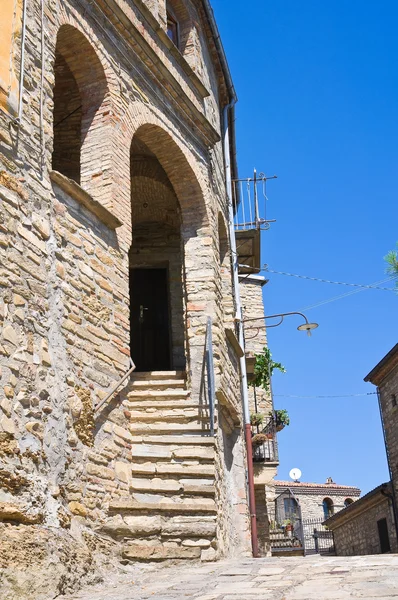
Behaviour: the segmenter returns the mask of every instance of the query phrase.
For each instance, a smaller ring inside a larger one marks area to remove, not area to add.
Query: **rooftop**
[[[275,486],[279,488],[281,487],[290,488],[305,488],[325,490],[346,490],[352,492],[356,495],[360,495],[360,489],[355,486],[349,486],[345,485],[337,484],[331,479],[325,483],[302,482],[296,481],[275,481]]]

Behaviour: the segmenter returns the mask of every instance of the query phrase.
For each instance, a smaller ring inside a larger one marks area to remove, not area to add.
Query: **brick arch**
[[[74,179],[91,194],[98,197],[106,177],[106,167],[110,161],[111,151],[110,126],[111,102],[108,83],[105,70],[94,48],[83,33],[71,24],[62,24],[58,29],[55,53],[54,70],[55,74],[54,97],[54,145],[55,167],[62,171],[63,155],[68,155],[68,145],[71,145],[74,164],[66,167],[64,174]],[[75,139],[70,138],[75,134]]]
[[[147,123],[138,127],[134,134],[133,141],[138,138],[158,160],[174,190],[180,206],[182,218],[182,228],[186,236],[192,236],[197,235],[198,230],[208,224],[207,216],[204,198],[198,178],[182,150],[168,132],[158,125]]]

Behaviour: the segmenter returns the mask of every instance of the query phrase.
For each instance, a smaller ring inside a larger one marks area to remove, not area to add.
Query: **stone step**
[[[208,418],[203,419],[196,419],[198,418],[185,422],[153,421],[145,423],[146,422],[141,421],[130,423],[129,428],[130,433],[134,436],[138,434],[159,435],[165,435],[169,434],[173,435],[177,435],[182,432],[190,435],[194,433],[209,434],[210,436],[210,426]],[[217,423],[215,423],[214,429],[217,430]]]
[[[162,445],[164,444],[187,445],[189,446],[194,445],[215,446],[215,438],[211,436],[191,435],[170,435],[166,436],[134,436],[133,441],[136,443],[140,443]]]
[[[149,543],[154,544],[153,536],[158,536],[158,540],[166,541],[170,538],[180,538],[183,544],[186,538],[191,539],[208,539],[213,540],[216,534],[216,515],[203,515],[193,516],[189,515],[169,516],[162,514],[152,515],[122,514],[117,514],[105,520],[107,521],[97,526],[96,531],[110,535],[116,539],[138,539],[142,538],[143,543]]]
[[[142,408],[156,410],[170,407],[171,408],[175,408],[179,407],[184,408],[196,408],[196,410],[209,410],[209,405],[204,405],[195,403],[189,398],[163,398],[154,402],[151,398],[143,397],[141,398],[134,398],[133,400],[127,399],[123,401],[123,407],[128,410],[134,410]]]
[[[131,379],[136,381],[141,380],[164,380],[168,379],[179,380],[185,380],[186,375],[184,371],[154,371],[144,372],[134,371],[131,377]]]
[[[202,513],[216,514],[217,510],[214,500],[209,498],[183,498],[177,497],[173,502],[173,498],[146,494],[134,494],[134,498],[129,497],[124,499],[110,501],[109,508],[109,512],[126,513],[137,513],[154,515],[163,513],[170,514],[191,514],[198,515]],[[142,496],[144,501],[137,501]]]
[[[184,399],[189,397],[189,391],[185,389],[174,389],[174,388],[170,390],[138,389],[134,389],[128,392],[127,395],[128,399],[132,402],[136,401],[141,401],[145,398],[154,402],[166,400],[177,399]]]
[[[139,410],[130,410],[129,418],[132,424],[138,421],[153,422],[161,421],[186,422],[191,421],[192,419],[200,421],[204,420],[209,421],[209,412],[205,410],[199,412],[197,406],[188,405],[183,407],[172,407],[166,408],[162,406],[158,408],[150,407],[143,407]]]
[[[203,446],[205,447],[196,446],[169,444],[164,443],[155,445],[141,443],[143,444],[133,444],[131,447],[131,453],[132,459],[136,458],[155,459],[184,460],[197,460],[209,462],[213,462],[214,458],[214,447]]]
[[[131,470],[134,476],[140,475],[145,477],[152,476],[163,476],[167,475],[171,476],[175,479],[194,478],[214,478],[215,474],[215,470],[214,463],[208,464],[200,464],[169,462],[160,462],[154,458],[154,462],[135,462],[131,463]]]
[[[122,552],[122,558],[131,561],[154,561],[190,559],[191,560],[200,558],[202,551],[201,547],[187,547],[172,544],[170,545],[145,545],[137,543],[129,543],[124,546]]]
[[[161,379],[157,380],[147,379],[132,379],[129,384],[129,389],[136,390],[143,390],[150,389],[154,390],[175,389],[185,388],[186,384],[185,379]]]
[[[207,480],[206,484],[200,483],[199,485],[191,480],[162,479],[157,477],[158,478],[133,478],[129,483],[130,488],[133,492],[166,493],[177,493],[189,495],[210,496],[214,497],[215,489],[212,480]]]

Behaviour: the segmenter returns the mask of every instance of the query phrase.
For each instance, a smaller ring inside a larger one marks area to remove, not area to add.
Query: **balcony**
[[[269,230],[270,224],[275,221],[266,219],[266,181],[275,177],[268,178],[261,172],[258,176],[255,170],[253,178],[233,180],[233,194],[234,224],[239,262],[239,273],[243,274],[260,272],[261,268],[261,231]]]
[[[257,428],[257,432],[252,432],[253,463],[272,463],[274,464],[279,462],[277,439],[277,431],[275,421],[273,417],[271,417],[261,431]]]

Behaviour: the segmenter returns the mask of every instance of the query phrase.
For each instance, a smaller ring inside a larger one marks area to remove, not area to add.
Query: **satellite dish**
[[[302,474],[301,470],[297,468],[293,468],[289,473],[290,478],[294,481],[298,481],[301,478]]]

